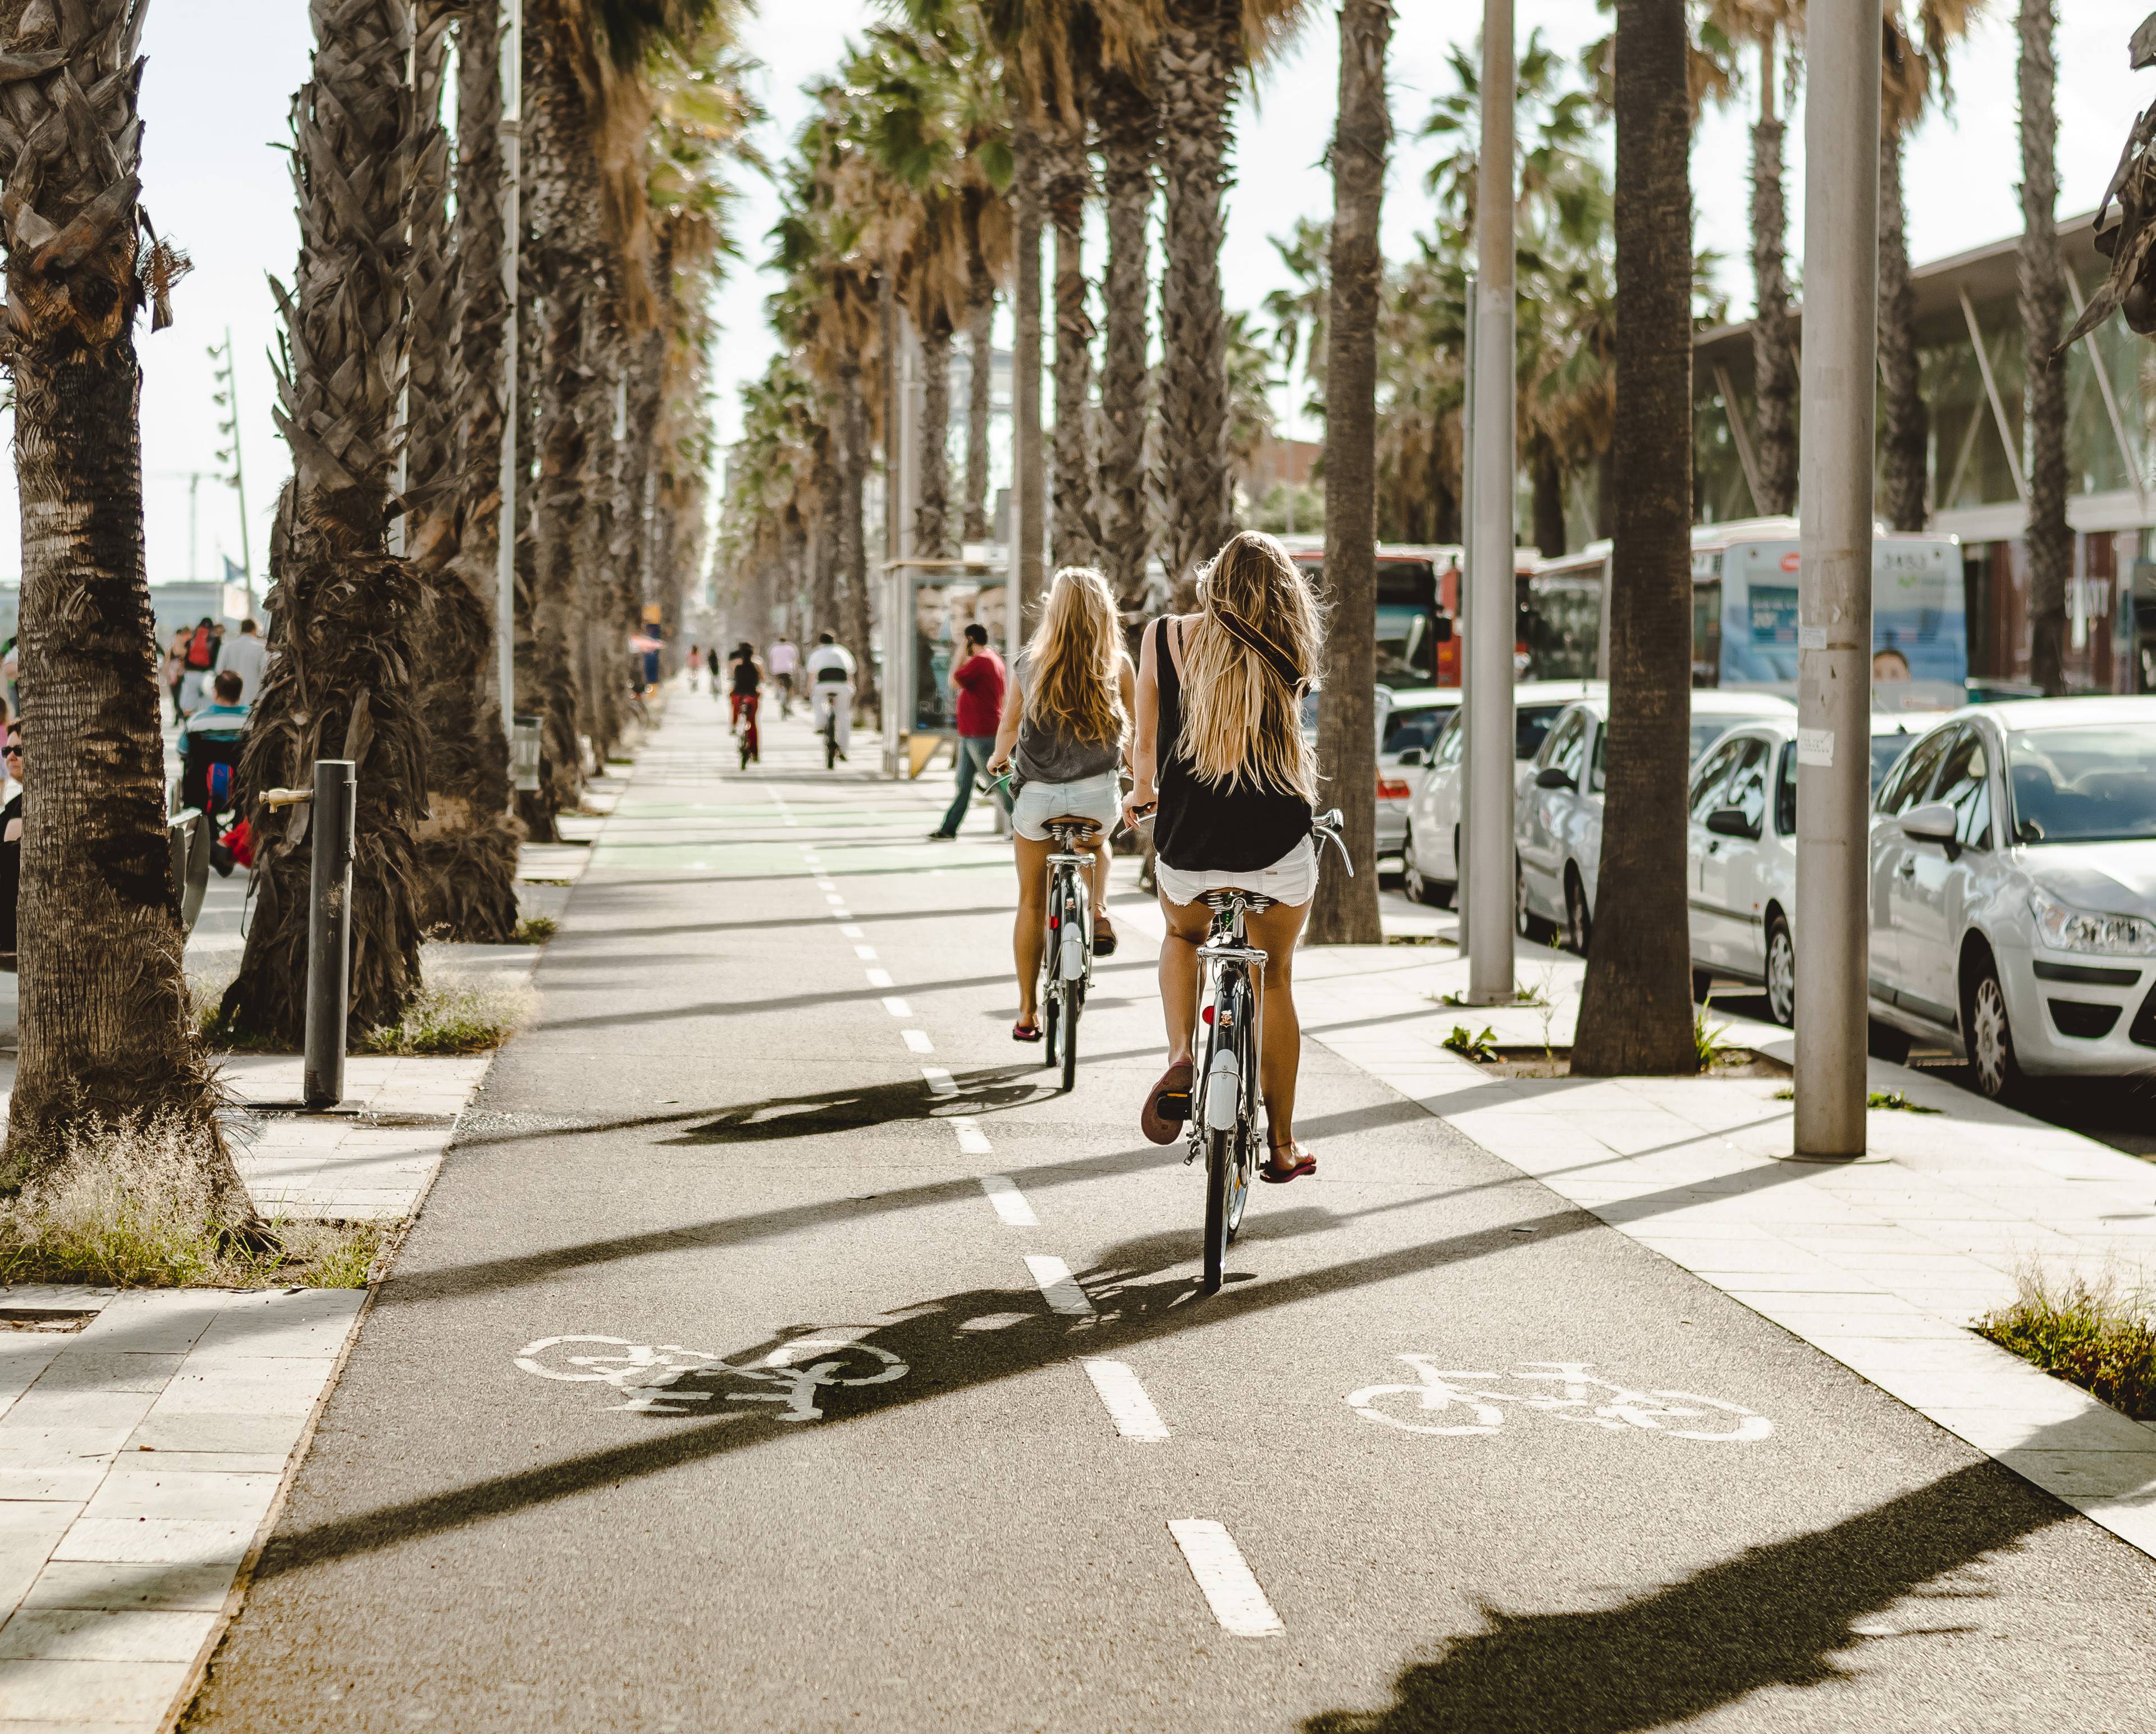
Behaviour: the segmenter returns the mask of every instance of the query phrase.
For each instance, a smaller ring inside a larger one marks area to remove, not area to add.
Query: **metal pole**
[[[1814,0],[1807,31],[1805,325],[1802,377],[1797,914],[1794,1153],[1804,1157],[1848,1159],[1866,1152],[1868,928],[1869,720],[1871,667],[1881,38],[1874,0]]]
[[[357,797],[356,761],[316,760],[311,814],[311,890],[302,1106],[311,1111],[335,1106],[342,1099],[351,948],[351,890]]]
[[[1476,1005],[1510,1003],[1515,991],[1512,911],[1515,735],[1513,684],[1515,463],[1513,141],[1515,69],[1512,0],[1485,0],[1478,223],[1473,546],[1466,576],[1475,594],[1462,665],[1472,668],[1467,753],[1473,767],[1464,844],[1474,863],[1465,911],[1473,936],[1467,999]]]
[[[517,390],[521,344],[518,313],[521,223],[521,91],[522,0],[506,0],[502,69],[503,110],[500,131],[503,153],[503,279],[508,308],[503,327],[502,380],[503,432],[501,444],[495,610],[495,657],[500,712],[505,732],[514,752],[516,695],[514,669],[516,556],[519,464],[517,447]]]
[[[1471,740],[1472,670],[1466,647],[1471,606],[1471,556],[1474,545],[1474,416],[1477,357],[1477,277],[1471,272],[1465,277],[1460,515],[1461,551],[1455,632],[1460,640],[1458,654],[1461,690],[1462,726]],[[1461,844],[1455,862],[1456,879],[1454,897],[1456,921],[1455,943],[1460,956],[1470,955],[1469,885],[1472,873],[1464,845],[1472,799],[1472,755],[1463,752],[1460,771],[1458,841]]]

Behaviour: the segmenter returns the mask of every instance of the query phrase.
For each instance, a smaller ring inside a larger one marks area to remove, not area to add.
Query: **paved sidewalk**
[[[2156,1170],[2134,1157],[1972,1095],[1921,1071],[1872,1060],[1869,1085],[1938,1112],[1873,1110],[1869,1117],[1870,1161],[1846,1165],[1794,1162],[1786,1080],[1510,1079],[1493,1075],[1440,1045],[1455,1026],[1492,1029],[1502,1045],[1570,1043],[1585,966],[1577,957],[1522,945],[1517,980],[1547,1007],[1447,1008],[1442,996],[1466,991],[1467,966],[1450,947],[1315,949],[1298,958],[1298,997],[1307,1033],[1561,1195],[1773,1321],[2144,1552],[2156,1555],[2156,1426],[2136,1422],[1969,1331],[1972,1321],[2012,1296],[2022,1269],[2141,1284],[2156,1267]],[[1792,1062],[1794,1039],[1785,1029],[1716,1016],[1728,1041]]]

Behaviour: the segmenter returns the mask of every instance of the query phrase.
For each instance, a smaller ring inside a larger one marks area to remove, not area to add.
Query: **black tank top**
[[[1200,779],[1182,738],[1182,681],[1169,648],[1167,618],[1155,623],[1158,704],[1158,809],[1153,832],[1158,857],[1170,866],[1185,872],[1254,872],[1273,865],[1311,834],[1312,815],[1309,802],[1296,792],[1244,781],[1231,791]]]
[[[755,695],[759,692],[761,675],[753,659],[743,658],[734,661],[732,670],[732,692],[737,695]]]

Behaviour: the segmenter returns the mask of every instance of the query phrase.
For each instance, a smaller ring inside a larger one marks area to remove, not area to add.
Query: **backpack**
[[[202,626],[197,628],[189,639],[185,655],[185,666],[190,670],[208,670],[214,665],[214,647],[211,628]]]
[[[234,767],[226,762],[213,762],[208,767],[207,787],[210,811],[223,812],[231,808]]]

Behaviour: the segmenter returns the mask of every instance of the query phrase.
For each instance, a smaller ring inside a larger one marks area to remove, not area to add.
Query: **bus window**
[[[1517,642],[1525,646],[1529,664],[1522,678],[1539,680],[1595,678],[1603,586],[1598,575],[1571,572],[1542,574],[1518,580]]]
[[[1696,687],[1717,687],[1720,683],[1722,647],[1722,585],[1718,580],[1695,584],[1693,596],[1693,627],[1692,685]]]
[[[1376,681],[1398,689],[1436,685],[1437,674],[1431,612],[1420,605],[1379,602],[1376,608]]]

